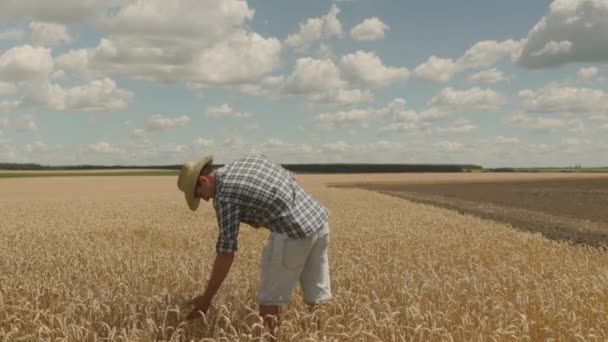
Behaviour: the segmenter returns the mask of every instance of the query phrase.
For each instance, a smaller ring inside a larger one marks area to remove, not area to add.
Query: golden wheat
[[[268,232],[243,226],[236,261],[206,318],[191,323],[180,320],[186,309],[181,304],[203,290],[215,254],[216,220],[210,204],[193,213],[188,210],[172,177],[85,177],[71,178],[0,180],[0,340],[139,341],[160,340],[251,341],[265,334],[255,301],[261,250]],[[361,180],[361,176],[341,177],[299,176],[302,185],[331,210],[331,240],[330,255],[334,301],[310,314],[297,291],[290,307],[285,310],[281,329],[284,340],[311,341],[377,341],[608,340],[608,255],[598,250],[556,243],[536,235],[521,233],[506,225],[362,190],[326,188],[324,182]],[[321,316],[322,327],[316,327],[317,316]]]

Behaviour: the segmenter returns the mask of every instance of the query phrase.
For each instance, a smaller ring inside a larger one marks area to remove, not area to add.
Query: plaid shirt
[[[237,251],[237,241],[240,222],[256,227],[264,227],[273,232],[284,233],[293,238],[303,238],[322,228],[328,217],[329,213],[327,209],[310,196],[295,182],[293,173],[263,156],[246,156],[224,166],[216,171],[216,192],[213,202],[217,217],[219,229],[219,236],[216,247],[218,253],[231,253]]]

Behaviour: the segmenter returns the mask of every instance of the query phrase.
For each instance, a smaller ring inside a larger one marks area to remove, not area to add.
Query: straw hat
[[[197,210],[200,200],[200,198],[195,195],[196,186],[199,175],[202,169],[206,166],[212,164],[214,156],[210,155],[195,163],[190,161],[185,162],[180,172],[177,183],[179,189],[184,192],[186,201],[189,208],[193,211]]]

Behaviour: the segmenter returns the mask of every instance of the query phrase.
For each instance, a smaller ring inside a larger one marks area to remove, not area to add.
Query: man
[[[193,319],[206,312],[213,298],[227,275],[234,260],[240,222],[256,227],[264,227],[270,230],[271,234],[262,254],[261,267],[261,282],[257,297],[260,313],[271,333],[279,326],[279,307],[288,304],[295,285],[299,281],[303,290],[304,301],[312,307],[332,299],[327,251],[329,240],[328,210],[309,195],[297,184],[292,173],[263,156],[243,156],[219,169],[212,168],[213,157],[209,156],[196,163],[188,161],[182,167],[178,180],[178,188],[185,193],[186,202],[191,210],[196,210],[202,197],[205,201],[212,199],[218,222],[219,234],[216,246],[217,253],[210,278],[205,292],[191,300],[193,308],[187,319]]]

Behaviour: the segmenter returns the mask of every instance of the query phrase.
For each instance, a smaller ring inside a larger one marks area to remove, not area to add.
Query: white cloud
[[[224,138],[223,145],[229,149],[236,150],[242,150],[246,144],[244,140],[240,137],[235,135]]]
[[[374,97],[370,90],[350,89],[335,89],[333,90],[328,90],[324,92],[312,95],[311,99],[316,102],[325,104],[346,105],[344,106],[351,105],[372,100]]]
[[[468,49],[462,57],[457,60],[457,63],[460,69],[488,68],[494,65],[502,58],[506,56],[514,56],[519,50],[521,46],[520,42],[509,39],[501,42],[493,41],[482,41],[478,42]]]
[[[405,111],[405,107],[407,103],[406,99],[400,98],[395,98],[385,106],[378,110],[379,116],[391,116],[395,118],[399,118]]]
[[[277,95],[305,95],[309,101],[308,107],[320,104],[336,106],[350,106],[355,104],[372,100],[374,96],[371,90],[365,88],[371,88],[387,86],[395,82],[406,80],[410,74],[407,68],[391,67],[383,65],[379,57],[373,52],[358,51],[353,53],[343,56],[337,65],[331,58],[316,59],[309,57],[299,58],[290,75],[286,77],[283,83],[279,88]]]
[[[68,43],[72,41],[72,38],[66,26],[61,24],[54,23],[34,22],[30,22],[30,28],[32,32],[32,43],[35,45],[39,45],[51,47],[58,45],[62,43]]]
[[[441,109],[432,107],[421,111],[409,110],[405,109],[406,101],[400,98],[396,98],[383,107],[377,108],[356,108],[348,110],[321,113],[315,116],[315,121],[321,126],[327,128],[343,127],[347,126],[356,125],[362,127],[367,127],[374,122],[382,122],[387,119],[395,122],[384,125],[380,130],[381,133],[387,133],[406,132],[416,130],[420,130],[428,128],[430,122],[446,117],[449,113]]]
[[[401,150],[405,148],[404,144],[397,142],[393,142],[385,140],[380,140],[371,143],[365,144],[361,146],[361,150],[366,151],[381,152],[385,152]]]
[[[568,41],[562,41],[558,42],[554,41],[549,41],[541,50],[530,53],[534,57],[548,57],[556,55],[564,54],[570,52],[572,47],[572,42]]]
[[[102,75],[104,73],[90,69],[89,60],[90,50],[82,49],[78,50],[72,50],[55,58],[55,62],[57,63],[57,66],[69,71],[80,78],[88,80],[96,78]]]
[[[403,121],[399,122],[394,122],[389,124],[385,126],[380,129],[380,133],[403,133],[415,131],[420,129],[419,125],[415,122],[409,121]]]
[[[323,37],[341,36],[343,32],[341,23],[337,17],[341,10],[336,6],[332,5],[331,9],[325,17],[323,17]]]
[[[18,132],[35,132],[39,130],[39,129],[32,115],[25,115],[19,117],[15,119],[15,126]]]
[[[590,120],[597,122],[608,122],[608,114],[594,114],[589,117]]]
[[[421,111],[415,112],[412,120],[422,122],[431,122],[439,120],[448,116],[451,113],[444,108],[435,107],[431,107]],[[409,110],[406,114],[410,114]],[[406,117],[408,116],[410,115],[406,115]]]
[[[88,152],[91,152],[101,154],[115,154],[124,153],[123,149],[113,145],[110,143],[103,141],[102,141],[95,144],[91,144],[85,147],[84,150]]]
[[[118,110],[127,107],[129,102],[133,100],[134,95],[129,91],[119,88],[114,81],[108,78],[99,80],[95,80],[83,85],[70,88],[64,88],[59,85],[49,83],[48,81],[39,83],[30,83],[25,86],[26,96],[24,100],[24,104],[41,106],[49,110],[58,111],[89,111],[89,112]]]
[[[572,113],[576,114],[583,113],[606,113],[608,110],[608,94],[601,90],[597,89],[560,86],[550,85],[536,90],[530,89],[521,90],[518,94],[524,109],[530,112],[549,113]]]
[[[491,89],[483,89],[478,87],[474,87],[467,90],[455,90],[450,87],[443,90],[437,95],[428,101],[428,106],[437,107],[447,111],[454,112],[479,111],[498,111],[506,101],[505,96]]]
[[[299,32],[294,34],[290,34],[285,41],[288,46],[299,49],[306,49],[311,44],[322,39],[328,39],[335,36],[340,37],[343,33],[341,24],[337,16],[340,12],[340,10],[336,5],[332,5],[328,13],[324,16],[317,18],[310,18],[299,24]]]
[[[0,2],[0,18],[9,20],[24,19],[64,23],[71,23],[80,21],[89,17],[93,17],[104,10],[122,3],[130,2],[132,0],[89,0],[85,1],[77,0],[57,0],[50,2],[35,0],[5,0]]]
[[[583,81],[587,81],[591,79],[599,74],[599,71],[597,67],[582,67],[584,68],[580,68],[577,74],[578,78]]]
[[[15,147],[12,142],[10,138],[6,137],[2,131],[1,129],[0,131],[0,158],[3,160],[9,161],[14,160],[15,156]]]
[[[260,145],[262,152],[272,158],[280,158],[307,155],[317,152],[314,148],[307,144],[301,144],[286,142],[280,139],[276,138],[272,138]]]
[[[429,57],[427,61],[416,67],[414,72],[417,77],[423,80],[439,83],[445,83],[451,80],[454,75],[465,70],[470,69],[488,68],[496,64],[502,57],[509,56],[513,59],[521,47],[521,42],[510,40],[506,40],[501,42],[491,41],[479,41],[466,51],[464,55],[459,58],[455,61],[450,58],[442,58],[434,56]]]
[[[371,17],[373,18],[366,19],[362,22],[351,29],[350,33],[351,37],[357,40],[364,41],[371,41],[385,38],[384,37],[384,32],[390,29],[389,26],[384,23],[376,17]]]
[[[502,72],[497,70],[496,68],[491,68],[493,69],[483,70],[478,72],[470,76],[469,75],[469,80],[475,84],[488,83],[495,83],[506,80],[506,79]]]
[[[570,160],[571,156],[576,156],[577,158],[583,155],[592,155],[595,153],[601,153],[599,149],[596,149],[591,139],[571,138],[562,138],[560,144],[558,148],[560,155],[570,155],[568,159]]]
[[[367,127],[371,122],[380,120],[385,118],[389,118],[398,121],[398,123],[389,127],[385,127],[387,132],[399,131],[399,127],[405,127],[401,123],[407,123],[412,129],[418,127],[417,122],[426,122],[435,120],[444,117],[446,113],[435,108],[430,108],[420,112],[405,109],[406,101],[400,98],[396,98],[383,107],[379,108],[357,108],[341,111],[321,113],[315,116],[315,121],[325,127],[332,128],[353,125],[358,125],[362,127]]]
[[[521,141],[516,137],[511,137],[497,136],[495,140],[496,143],[499,144],[517,144]]]
[[[262,79],[260,83],[261,85],[268,86],[274,86],[282,84],[284,81],[284,76],[280,75],[282,76],[267,76]]]
[[[531,144],[525,147],[526,152],[533,154],[537,154],[544,155],[554,152],[555,148],[555,146],[550,146],[544,143],[541,143],[537,144]]]
[[[414,71],[415,75],[419,78],[428,81],[439,83],[444,83],[448,82],[459,69],[458,65],[451,59],[439,58],[435,56],[431,56],[426,62],[416,67]]]
[[[218,43],[214,46],[201,52],[195,59],[195,63],[189,68],[183,70],[182,79],[187,79],[205,84],[219,85],[234,84],[245,82],[256,81],[275,69],[279,65],[281,45],[279,41],[273,38],[266,39],[256,33],[247,34],[241,31],[232,35],[224,41]],[[189,78],[188,72],[195,72]]]
[[[63,70],[55,70],[50,76],[51,79],[54,80],[66,80],[67,78],[67,76]]]
[[[261,128],[260,124],[256,123],[253,123],[246,125],[245,129],[253,131],[261,129]]]
[[[58,62],[67,69],[77,71],[92,69],[115,74],[149,81],[164,82],[188,82],[212,85],[228,85],[256,81],[278,66],[280,49],[280,44],[275,38],[266,39],[254,33],[237,32],[208,48],[199,48],[186,46],[180,47],[168,42],[166,48],[150,46],[145,46],[145,39],[140,43],[132,42],[127,38],[114,42],[104,39],[96,49],[83,52],[78,50],[59,57]]]
[[[581,119],[577,118],[567,120],[566,124],[568,128],[566,129],[570,132],[578,133],[582,133],[585,131],[585,127],[584,123]]]
[[[336,58],[336,54],[331,46],[324,42],[323,42],[319,44],[319,47],[316,53],[317,58],[320,59],[334,59]]]
[[[148,163],[161,164],[165,164],[171,161],[170,163],[177,162],[186,159],[185,154],[190,152],[189,156],[198,157],[191,154],[193,150],[191,146],[184,144],[169,143],[156,145],[148,140],[144,140],[117,146],[111,146],[118,150],[113,153],[114,160],[121,160],[122,163],[135,164]]]
[[[109,7],[115,5],[118,1],[90,0],[85,1],[73,0],[58,0],[51,2],[32,0],[5,0],[0,2],[0,19],[11,20],[26,19],[65,23],[70,23],[79,21],[88,17],[92,17],[101,10]]]
[[[386,86],[398,81],[406,80],[409,76],[409,72],[407,68],[401,67],[402,68],[387,67],[383,65],[379,57],[373,52],[356,51],[358,52],[346,55],[341,58],[340,67],[346,79],[368,86]]]
[[[196,147],[197,148],[205,148],[210,147],[214,145],[214,140],[212,139],[207,139],[200,137],[198,137],[192,141],[192,146]]]
[[[524,113],[516,113],[505,120],[506,124],[513,127],[517,127],[525,129],[534,132],[553,132],[557,130],[565,129],[567,127],[567,123],[564,120],[555,118],[535,117],[528,116]]]
[[[10,111],[18,107],[20,107],[19,106],[21,102],[18,100],[0,100],[0,113]]]
[[[587,145],[591,145],[592,143],[593,142],[589,139],[569,138],[562,138],[561,143],[563,145],[570,146]]]
[[[299,47],[306,46],[313,42],[318,40],[321,38],[323,23],[320,18],[310,18],[304,23],[300,23],[300,30],[297,34],[289,35],[285,42],[288,45],[292,47]]]
[[[0,32],[0,40],[11,40],[16,41],[23,40],[25,36],[25,32],[20,28],[11,28],[13,29],[9,29]]]
[[[329,113],[330,112],[318,114],[315,118],[316,121],[322,124],[327,127],[342,126],[352,124],[358,124],[364,127],[374,118],[377,117],[377,113],[375,111],[366,109],[353,109],[346,111],[341,111]]]
[[[0,81],[0,97],[13,94],[17,89],[17,88],[14,84]]]
[[[334,89],[339,89],[346,86],[346,82],[341,79],[340,72],[336,65],[330,60],[319,60],[306,57],[297,60],[295,69],[285,82],[283,89],[284,92],[290,94],[305,94],[316,93]]]
[[[603,62],[608,61],[608,37],[605,33],[608,29],[608,21],[604,19],[608,16],[608,2],[601,0],[554,0],[550,7],[549,14],[541,18],[528,34],[517,62],[521,65],[528,68],[546,68],[572,62]]]
[[[262,79],[255,83],[245,82],[235,85],[231,86],[227,86],[226,89],[235,90],[243,94],[251,95],[256,96],[266,96],[272,98],[277,96],[277,89],[284,81],[284,76],[266,76],[262,78]],[[191,88],[201,88],[193,84],[189,84],[189,86],[194,86]],[[207,88],[204,85],[202,88]]]
[[[394,82],[407,79],[409,73],[406,68],[396,68],[384,66],[379,58],[373,53],[359,51],[342,57],[339,68],[331,59],[315,59],[308,57],[298,59],[292,72],[285,81],[280,90],[282,94],[299,95],[308,95],[313,102],[337,105],[349,105],[370,100],[374,97],[369,89],[362,90],[356,88],[357,86],[372,87],[386,86]]]
[[[35,142],[24,145],[23,150],[26,152],[31,153],[35,153],[48,152],[51,148],[45,143],[41,141],[35,141]],[[57,150],[61,149],[61,146],[55,146],[54,149]]]
[[[472,123],[468,120],[464,119],[458,119],[449,126],[445,128],[439,128],[438,127],[437,132],[442,133],[465,133],[473,131],[477,129],[477,126]]]
[[[179,116],[174,118],[170,117],[166,117],[159,114],[155,114],[150,117],[147,122],[146,129],[149,132],[166,130],[172,128],[182,127],[190,122],[190,118],[186,115]]]
[[[351,145],[341,140],[338,141],[333,143],[327,143],[322,145],[323,150],[327,152],[334,153],[344,153],[349,151],[353,148],[352,147]]]
[[[223,104],[219,106],[211,106],[207,107],[206,111],[206,115],[213,118],[226,117],[230,116],[240,118],[250,118],[254,116],[250,113],[246,112],[241,112],[235,111],[232,107],[227,104]]]
[[[116,9],[114,15],[106,15],[99,23],[100,33],[107,33],[96,48],[75,50],[58,57],[58,63],[69,72],[95,71],[157,82],[183,82],[204,85],[220,85],[225,86],[258,81],[279,66],[281,43],[277,38],[265,38],[249,30],[247,23],[253,16],[254,11],[248,7],[246,1],[234,0],[183,0],[169,1],[152,0],[138,2]]]
[[[29,45],[11,47],[0,56],[0,78],[6,81],[11,81],[42,80],[47,78],[54,66],[54,62],[50,49],[42,47],[33,47]]]
[[[224,104],[220,106],[211,106],[207,107],[206,112],[207,116],[210,117],[219,117],[226,116],[230,115],[233,111],[233,110],[228,104]]]
[[[143,129],[134,129],[131,134],[132,134],[133,137],[140,138],[144,138],[148,135],[146,135],[146,131]]]
[[[284,146],[285,144],[285,142],[280,139],[275,138],[271,138],[266,142],[261,145],[262,147],[267,148],[279,148]]]
[[[165,154],[183,153],[187,152],[191,150],[191,147],[187,145],[183,144],[180,144],[170,143],[168,144],[162,145],[158,147],[158,152],[162,154]]]
[[[234,27],[240,27],[245,21],[253,18],[254,10],[250,9],[246,1],[232,0],[208,0],[204,1],[190,0],[180,0],[169,3],[159,0],[133,2],[117,9],[115,15],[107,15],[103,17],[102,25],[113,35],[125,34],[136,35],[147,33],[148,38],[156,37],[162,40],[170,38],[180,38],[184,39],[196,37],[203,33],[198,39],[201,44],[205,45],[219,38],[224,38],[232,32]]]
[[[165,163],[172,158],[175,158],[175,155],[169,156],[160,155],[159,148],[155,145],[148,139],[143,139],[130,142],[123,144],[124,154],[126,161],[130,164],[141,164],[142,162],[149,163]]]
[[[453,153],[463,152],[464,148],[464,144],[460,142],[452,141],[441,141],[434,144],[434,145],[440,152]]]

